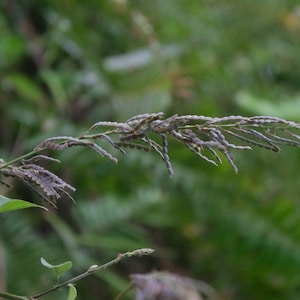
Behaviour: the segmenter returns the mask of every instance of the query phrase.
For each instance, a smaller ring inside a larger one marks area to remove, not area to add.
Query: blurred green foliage
[[[269,114],[300,121],[299,99],[300,61],[300,6],[296,0],[249,1],[179,0],[150,1],[108,0],[25,1],[5,0],[0,3],[0,157],[11,159],[30,150],[45,138],[57,135],[77,135],[95,122],[108,120],[123,121],[136,114],[163,111],[168,114],[198,114],[211,116]],[[78,190],[74,196],[78,204],[61,201],[59,209],[48,213],[31,210],[2,214],[0,232],[5,259],[0,262],[7,269],[0,285],[9,291],[21,294],[34,294],[54,284],[53,279],[40,264],[40,256],[54,263],[73,260],[75,274],[94,264],[103,264],[120,252],[142,247],[156,248],[156,257],[128,260],[77,285],[80,299],[111,299],[128,285],[130,273],[144,273],[154,269],[171,271],[205,281],[218,290],[220,299],[297,299],[300,287],[300,254],[299,149],[286,149],[279,155],[259,151],[237,153],[238,176],[225,164],[217,168],[199,160],[185,149],[171,143],[170,157],[174,164],[175,176],[169,179],[163,162],[153,154],[131,151],[125,156],[119,154],[119,166],[114,165],[85,150],[68,150],[52,154],[63,162],[50,167]],[[21,186],[9,191],[1,186],[1,194],[39,202],[33,194]],[[66,299],[67,290],[55,293],[55,299]]]

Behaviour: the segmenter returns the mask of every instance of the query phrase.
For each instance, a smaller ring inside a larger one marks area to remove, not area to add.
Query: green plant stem
[[[22,160],[35,155],[41,152],[47,148],[40,148],[42,149],[34,150],[32,151],[16,158],[12,160],[1,165],[0,164],[0,169],[3,169],[9,166],[21,161]]]
[[[33,299],[32,297],[22,296],[9,293],[5,292],[0,292],[0,297],[5,298],[3,299],[14,300],[28,300]]]
[[[60,284],[56,285],[49,289],[34,296],[27,298],[6,298],[9,299],[17,299],[15,300],[21,299],[19,300],[37,299],[43,296],[59,289],[69,284],[73,284],[78,281],[91,275],[99,270],[108,268],[108,267],[119,262],[125,258],[127,258],[135,256],[139,256],[148,255],[154,252],[154,250],[150,248],[141,248],[143,249],[138,249],[136,250],[118,254],[116,258],[100,266],[96,265],[91,266],[88,270]]]

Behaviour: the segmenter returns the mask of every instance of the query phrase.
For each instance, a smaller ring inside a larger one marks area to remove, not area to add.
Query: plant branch
[[[4,298],[2,299],[15,300],[32,300],[34,299],[30,297],[17,295],[5,292],[1,292],[0,290],[0,297]]]
[[[78,281],[89,276],[98,271],[102,269],[105,269],[113,265],[118,263],[122,260],[126,258],[137,256],[141,256],[153,254],[154,250],[150,248],[142,248],[136,250],[118,254],[116,258],[100,266],[96,265],[91,266],[88,270],[66,281],[54,286],[51,288],[34,296],[27,298],[8,298],[6,299],[19,300],[37,299],[45,295],[53,292],[69,284],[73,284]]]
[[[36,155],[46,149],[47,148],[39,148],[41,149],[36,149],[30,152],[16,158],[8,162],[1,164],[0,165],[0,169],[4,169],[21,161],[25,159],[33,156]]]

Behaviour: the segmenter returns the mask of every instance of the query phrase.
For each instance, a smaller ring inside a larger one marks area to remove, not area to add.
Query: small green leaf
[[[49,263],[43,258],[41,258],[41,264],[46,267],[50,269],[54,270],[54,271],[58,277],[59,276],[67,271],[72,268],[72,262],[70,261],[65,262],[61,264],[55,265],[53,265]]]
[[[13,199],[5,197],[1,195],[0,196],[0,213],[14,210],[18,210],[26,208],[36,207],[48,210],[48,209],[42,206],[26,201],[18,199]]]
[[[75,300],[77,296],[77,291],[74,285],[72,284],[68,284],[69,288],[69,292],[67,300]]]

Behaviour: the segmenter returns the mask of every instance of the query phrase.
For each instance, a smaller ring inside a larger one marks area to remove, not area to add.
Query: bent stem
[[[125,258],[127,258],[137,256],[149,255],[153,253],[155,249],[147,248],[142,248],[136,250],[118,254],[116,258],[100,266],[96,265],[91,266],[88,270],[83,273],[76,276],[60,284],[56,285],[49,289],[34,296],[27,298],[8,298],[6,299],[20,300],[37,299],[43,296],[59,289],[69,284],[73,284],[78,281],[89,276],[98,271],[102,269],[105,269],[109,267],[114,264],[118,263]]]

